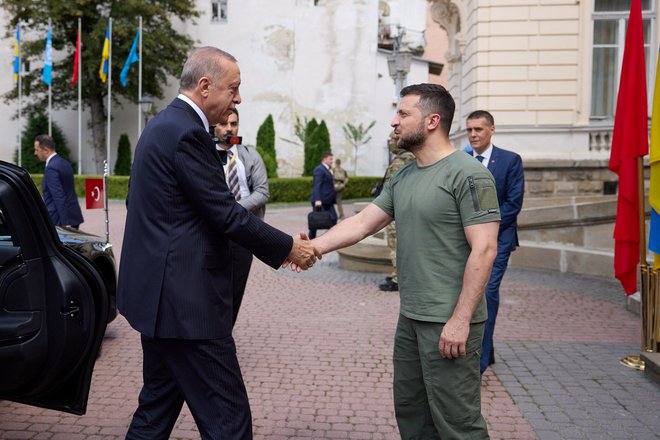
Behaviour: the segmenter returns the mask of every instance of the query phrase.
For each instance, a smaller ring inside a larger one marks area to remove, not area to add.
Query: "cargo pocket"
[[[498,212],[499,208],[496,190],[494,182],[489,178],[485,176],[469,176],[468,181],[472,200],[475,211],[478,212],[486,211],[490,213]]]

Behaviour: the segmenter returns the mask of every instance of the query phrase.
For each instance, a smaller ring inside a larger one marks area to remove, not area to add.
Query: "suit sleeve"
[[[313,185],[312,189],[311,198],[310,198],[312,203],[322,200],[321,195],[321,188],[320,188],[323,176],[322,171],[317,165],[313,172]]]
[[[174,159],[174,168],[179,186],[192,205],[196,207],[206,222],[219,232],[248,249],[258,258],[273,268],[277,268],[284,262],[292,247],[293,241],[292,237],[265,223],[236,203],[224,179],[217,177],[221,174],[217,167],[209,165],[218,162],[213,156],[212,145],[207,133],[202,130],[194,130],[185,134],[178,144]]]
[[[257,151],[246,148],[247,153],[247,157],[249,157],[249,168],[245,171],[252,177],[252,188],[250,188],[251,194],[247,197],[243,198],[242,197],[238,203],[246,209],[252,211],[265,205],[269,199],[269,188],[266,168],[263,160]]]
[[[48,188],[48,189],[52,196],[52,199],[57,211],[61,226],[71,225],[71,224],[65,204],[66,195],[60,179],[60,173],[55,166],[50,166],[45,169],[43,180],[44,179]]]
[[[522,208],[524,191],[524,175],[521,157],[516,154],[507,170],[506,181],[506,191],[504,199],[500,201],[500,209],[501,217],[500,230],[508,228],[516,219]]]

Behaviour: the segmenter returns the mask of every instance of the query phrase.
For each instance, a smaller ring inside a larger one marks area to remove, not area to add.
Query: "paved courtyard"
[[[337,255],[332,253],[304,274],[273,270],[258,261],[254,263],[247,292],[235,331],[236,344],[252,407],[255,439],[398,439],[391,394],[392,371],[391,362],[392,341],[397,318],[398,293],[380,292],[376,286],[383,274],[349,272],[338,267]],[[493,439],[660,439],[660,388],[640,372],[619,366],[619,359],[640,349],[640,318],[625,310],[625,295],[615,282],[580,276],[526,270],[510,269],[504,280],[496,335],[496,363],[482,378],[483,411]],[[106,440],[123,438],[135,407],[142,379],[139,337],[120,315],[108,328],[101,356],[96,365],[87,414],[81,417],[0,401],[0,439]],[[292,234],[304,229],[307,206],[269,207],[266,221]],[[114,200],[111,204],[110,236],[119,257],[125,212],[123,203]],[[185,407],[173,433],[172,439],[199,439],[199,435],[189,411]],[[102,210],[84,212],[86,220],[81,229],[101,235],[106,234]]]

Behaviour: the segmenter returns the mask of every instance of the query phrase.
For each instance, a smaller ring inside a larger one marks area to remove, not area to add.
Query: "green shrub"
[[[272,115],[269,114],[259,128],[257,134],[256,145],[272,157],[276,161],[275,136],[275,132],[273,119]]]
[[[306,124],[304,128],[304,139],[303,141],[304,157],[303,176],[311,176],[314,168],[320,161],[320,157],[315,157],[315,151],[311,142],[313,133],[315,132],[319,125],[315,118],[308,121],[305,119]]]
[[[299,178],[285,178],[269,179],[270,198],[269,202],[273,203],[296,202],[308,202],[311,193],[312,185],[312,177],[301,177]],[[351,177],[349,183],[346,187],[344,194],[344,199],[372,199],[371,190],[374,184],[381,181],[383,177],[369,176],[358,176]]]
[[[309,202],[312,186],[312,177],[299,177],[297,178],[277,178],[269,179],[270,203],[288,203]],[[382,176],[357,176],[351,177],[344,193],[344,199],[371,199],[371,189],[375,183],[382,181]],[[125,200],[127,196],[129,176],[108,176],[107,181],[108,199]],[[79,198],[84,198],[85,178],[100,178],[96,175],[74,175],[76,193]],[[30,174],[37,188],[41,189],[42,174]]]
[[[21,166],[26,169],[31,173],[43,173],[44,169],[45,163],[40,161],[34,154],[34,139],[39,135],[48,134],[48,117],[42,112],[28,113],[27,123],[22,133],[21,140]],[[75,173],[77,169],[77,163],[70,161],[70,151],[68,147],[64,136],[60,128],[53,122],[52,125],[52,137],[55,143],[57,154],[71,163]],[[13,156],[14,163],[18,164],[18,152],[15,148]]]
[[[129,176],[131,169],[131,147],[129,139],[127,134],[122,134],[119,139],[117,154],[117,157],[114,170],[114,175],[121,176]]]
[[[273,156],[259,147],[255,147],[262,158],[267,172],[267,175],[269,179],[278,177],[277,172],[277,163]]]

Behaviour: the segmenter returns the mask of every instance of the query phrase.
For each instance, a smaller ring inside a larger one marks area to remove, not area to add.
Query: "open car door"
[[[106,328],[108,312],[108,294],[100,276],[89,260],[62,245],[40,195],[26,170],[0,160],[0,398],[80,415],[85,414],[93,369]]]

